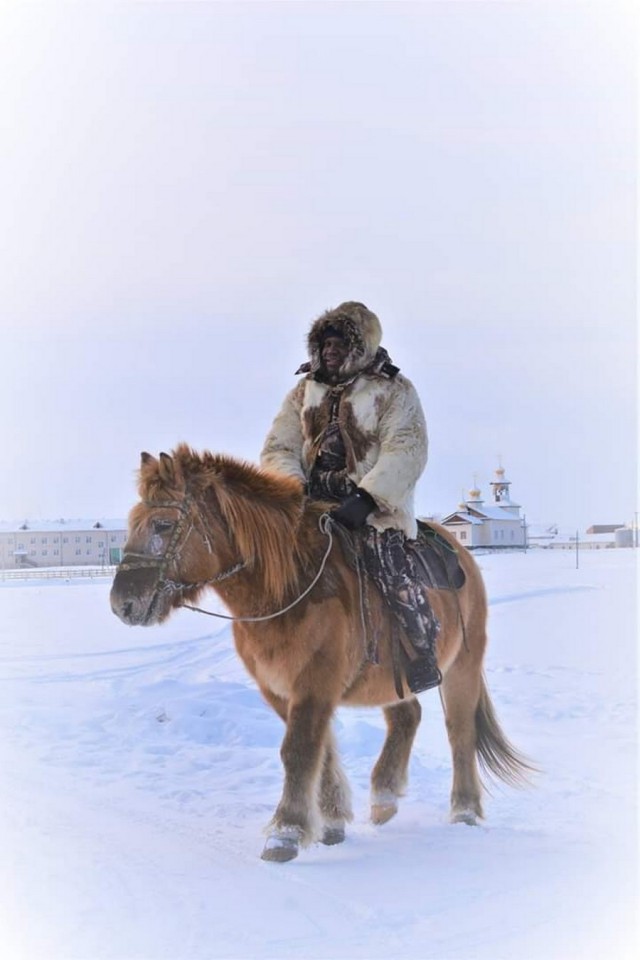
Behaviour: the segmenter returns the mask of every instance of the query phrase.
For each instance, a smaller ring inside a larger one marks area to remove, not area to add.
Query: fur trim
[[[375,358],[382,339],[382,330],[379,318],[362,303],[350,301],[342,304],[336,308],[327,311],[314,321],[310,329],[307,340],[311,372],[316,373],[321,367],[321,346],[325,331],[329,326],[341,332],[348,346],[348,352],[340,372],[340,379],[349,379],[369,365]]]

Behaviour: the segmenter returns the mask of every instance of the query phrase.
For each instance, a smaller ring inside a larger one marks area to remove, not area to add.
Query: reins
[[[308,595],[318,582],[324,570],[333,545],[333,535],[331,529],[331,519],[328,513],[323,513],[319,519],[319,527],[322,533],[327,536],[329,541],[317,573],[312,581],[304,591],[293,601],[285,607],[268,615],[248,617],[237,617],[213,612],[185,603],[180,604],[183,608],[218,618],[236,622],[262,622],[274,619],[288,612],[296,606]]]

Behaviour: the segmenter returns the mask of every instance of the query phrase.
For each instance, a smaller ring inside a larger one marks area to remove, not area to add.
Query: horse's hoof
[[[397,804],[393,803],[386,803],[384,804],[372,804],[371,809],[371,820],[373,824],[380,825],[386,823],[395,816],[398,810]]]
[[[478,825],[478,816],[472,809],[464,809],[451,813],[450,822],[454,824],[457,823],[463,823],[472,826]]]
[[[321,843],[325,845],[335,845],[344,842],[346,836],[344,827],[325,827],[321,839]]]
[[[261,855],[262,860],[273,862],[287,862],[297,857],[299,850],[299,834],[297,833],[274,833],[268,837]]]

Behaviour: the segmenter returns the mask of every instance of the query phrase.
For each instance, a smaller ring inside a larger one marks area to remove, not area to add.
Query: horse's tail
[[[513,746],[502,731],[491,700],[484,677],[482,677],[480,696],[475,715],[476,737],[476,750],[481,769],[486,774],[494,777],[514,787],[524,787],[529,785],[531,774],[538,772],[537,768]]]

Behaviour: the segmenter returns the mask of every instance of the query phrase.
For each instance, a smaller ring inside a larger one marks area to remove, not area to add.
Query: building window
[[[86,539],[86,543],[90,543],[92,542],[92,538],[91,536],[87,536]]]
[[[68,544],[69,540],[68,536],[63,538],[63,543],[66,544]]]
[[[25,547],[24,543],[21,542],[17,544],[18,549],[24,549]]]
[[[60,555],[59,554],[59,549],[54,549],[53,551],[53,555],[56,556]]]
[[[37,538],[33,537],[29,539],[31,544],[35,544],[36,543],[36,539]]]
[[[461,531],[460,534],[460,539],[462,540],[466,540],[467,538],[467,532],[465,531]]]
[[[48,552],[47,549],[45,549],[41,551],[41,555],[43,556],[47,556]]]
[[[81,555],[81,550],[82,549],[78,548],[75,550],[75,554],[76,556]]]
[[[31,550],[30,553],[31,556],[35,556],[36,554],[36,550]]]
[[[80,543],[81,541],[81,537],[76,535],[75,540],[76,543]]]
[[[41,544],[45,544],[49,541],[47,541],[47,537],[43,537],[42,539],[41,537]]]

